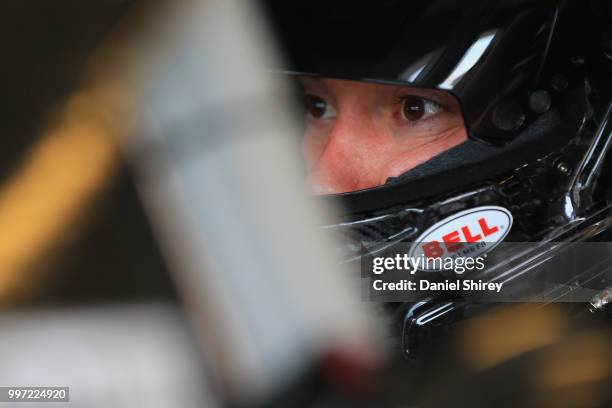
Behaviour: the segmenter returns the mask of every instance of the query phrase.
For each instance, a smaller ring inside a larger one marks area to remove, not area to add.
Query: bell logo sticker
[[[509,232],[513,221],[512,215],[506,208],[495,206],[484,206],[462,211],[440,221],[429,228],[415,241],[410,250],[409,257],[440,258],[449,258],[465,257],[472,258],[481,256],[495,248],[506,236]]]

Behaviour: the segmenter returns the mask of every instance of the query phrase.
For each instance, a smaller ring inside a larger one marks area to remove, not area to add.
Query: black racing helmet
[[[364,253],[373,254],[400,240],[418,241],[429,228],[455,214],[494,207],[507,212],[511,221],[501,239],[516,241],[543,241],[590,238],[604,232],[612,220],[610,213],[611,176],[608,150],[611,136],[612,68],[612,8],[606,1],[510,0],[435,0],[424,2],[393,0],[366,2],[319,0],[293,2],[265,0],[265,8],[286,57],[286,65],[275,69],[289,74],[325,77],[440,90],[452,94],[461,106],[468,140],[436,156],[377,187],[321,197],[325,200],[342,200],[346,211],[337,223],[328,227],[342,233],[348,239],[342,255],[349,259],[359,259]]]

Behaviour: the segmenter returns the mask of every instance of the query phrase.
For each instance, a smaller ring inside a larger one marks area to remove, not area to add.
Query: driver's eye
[[[409,95],[401,98],[402,100],[402,115],[405,120],[412,122],[426,118],[439,112],[441,107],[438,103],[416,95]]]
[[[336,116],[336,112],[334,108],[323,99],[319,97],[312,95],[305,95],[305,102],[306,110],[309,116],[316,119],[326,119],[331,118]]]

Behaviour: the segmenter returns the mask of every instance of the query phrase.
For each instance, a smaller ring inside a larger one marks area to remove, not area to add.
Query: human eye
[[[416,95],[409,95],[400,97],[401,105],[401,111],[400,109],[401,118],[409,122],[417,122],[428,118],[438,113],[443,110],[442,106],[438,103],[429,99]]]
[[[333,118],[337,116],[337,113],[334,107],[322,98],[314,95],[307,94],[305,97],[305,104],[307,115],[311,118],[317,120],[321,120]]]

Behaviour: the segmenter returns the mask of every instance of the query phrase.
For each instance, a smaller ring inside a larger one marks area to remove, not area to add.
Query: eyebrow
[[[427,88],[422,88],[411,86],[402,86],[397,86],[396,95],[407,89],[408,90],[412,91],[412,94],[423,97],[429,97],[434,98],[444,105],[449,108],[460,108],[459,102],[454,95],[447,91],[437,89]]]

